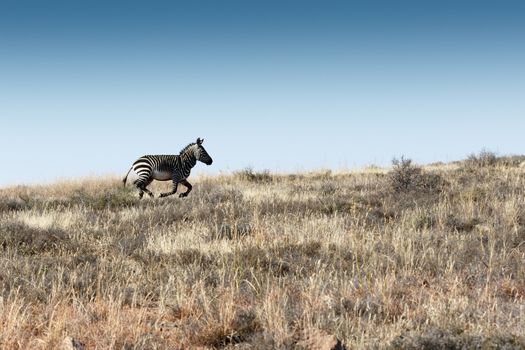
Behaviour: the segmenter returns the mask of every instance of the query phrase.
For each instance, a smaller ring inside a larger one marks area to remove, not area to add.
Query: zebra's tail
[[[126,186],[127,178],[129,174],[133,167],[130,167],[130,168],[127,173],[125,177],[124,177],[122,181],[123,181],[123,186]]]

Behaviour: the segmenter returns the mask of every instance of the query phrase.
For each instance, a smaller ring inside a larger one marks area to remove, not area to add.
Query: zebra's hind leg
[[[139,192],[139,199],[142,199],[145,191],[150,197],[154,197],[152,192],[146,188],[152,181],[154,179],[148,178],[150,179],[139,179],[134,182],[135,186],[138,188]]]
[[[192,185],[186,180],[182,180],[180,183],[187,187],[187,190],[179,195],[180,198],[187,197],[191,191],[192,189]]]
[[[154,197],[153,193],[145,187],[144,188],[143,186],[142,191],[146,193],[152,198]]]

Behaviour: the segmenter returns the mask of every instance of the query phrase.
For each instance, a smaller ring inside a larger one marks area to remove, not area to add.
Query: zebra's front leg
[[[175,194],[177,192],[178,182],[173,181],[173,187],[172,191],[160,194],[160,198],[166,197]]]
[[[179,196],[180,198],[187,197],[191,191],[192,189],[192,185],[186,180],[181,180],[180,183],[184,185],[188,189],[185,192],[180,194]]]

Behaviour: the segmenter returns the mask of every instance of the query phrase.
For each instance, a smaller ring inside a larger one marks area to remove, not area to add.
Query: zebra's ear
[[[204,139],[202,139],[198,138],[197,140],[197,144],[200,145],[204,142]]]

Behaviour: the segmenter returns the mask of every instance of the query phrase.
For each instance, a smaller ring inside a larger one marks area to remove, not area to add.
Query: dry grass
[[[349,348],[431,349],[525,347],[525,169],[508,162],[491,162],[490,166],[437,165],[417,170],[418,185],[396,188],[393,174],[376,168],[361,172],[279,175],[246,171],[230,176],[199,178],[189,198],[145,199],[140,202],[130,188],[123,189],[118,178],[58,183],[50,186],[14,187],[0,190],[0,347],[4,349],[55,349],[67,335],[83,343],[87,349],[243,348],[247,349],[294,348],[304,329],[317,328],[337,336]],[[156,193],[167,184],[157,184]]]

